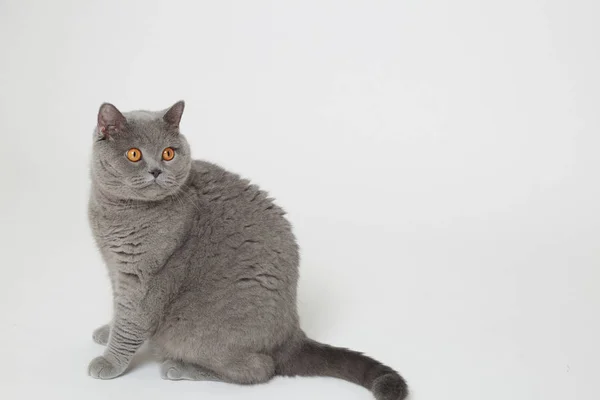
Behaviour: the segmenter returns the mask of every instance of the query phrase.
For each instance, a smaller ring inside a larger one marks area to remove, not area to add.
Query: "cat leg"
[[[161,365],[161,376],[163,379],[174,380],[183,380],[206,381],[222,381],[215,373],[196,364],[172,360],[166,360]]]
[[[222,363],[214,369],[221,378],[226,382],[238,384],[255,384],[267,382],[275,375],[275,364],[273,358],[264,354],[252,353],[249,353],[230,358],[228,362]]]
[[[134,355],[144,342],[146,338],[147,330],[134,322],[127,318],[127,311],[120,303],[116,309],[115,317],[111,328],[107,346],[103,356],[97,357],[90,362],[88,369],[88,374],[94,378],[103,379],[111,379],[120,375],[125,371]]]
[[[94,342],[101,345],[106,345],[108,342],[108,340],[110,332],[110,327],[109,323],[101,326],[95,330],[94,331],[92,335]]]

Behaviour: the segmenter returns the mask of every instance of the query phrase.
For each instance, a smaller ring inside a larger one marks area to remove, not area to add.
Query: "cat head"
[[[176,193],[187,179],[191,166],[190,148],[185,138],[178,130],[185,104],[181,100],[168,109],[159,112],[137,111],[122,113],[113,105],[108,103],[101,104],[98,114],[98,120],[94,135],[92,158],[92,178],[96,186],[105,194],[118,199],[126,200],[133,199],[138,200],[157,201]]]

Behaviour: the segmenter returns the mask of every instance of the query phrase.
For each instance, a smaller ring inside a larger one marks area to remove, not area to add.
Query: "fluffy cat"
[[[89,207],[89,220],[93,234],[107,267],[112,286],[114,314],[111,322],[97,329],[93,335],[94,341],[107,345],[104,355],[91,360],[88,373],[94,378],[111,379],[123,374],[138,348],[147,341],[161,362],[161,376],[166,379],[209,380],[243,384],[264,383],[276,376],[328,376],[344,379],[369,388],[377,399],[403,400],[408,392],[406,383],[394,370],[360,353],[319,343],[307,338],[299,326],[296,303],[299,256],[297,244],[284,212],[266,193],[238,176],[208,162],[192,160],[188,143],[178,129],[185,103],[179,102],[162,112],[139,111],[123,113],[107,102],[100,107],[94,138],[91,168],[92,186]]]

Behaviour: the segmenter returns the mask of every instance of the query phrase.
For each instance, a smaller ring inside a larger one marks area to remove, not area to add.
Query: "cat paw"
[[[106,345],[108,342],[108,340],[110,332],[110,326],[107,324],[100,327],[95,330],[94,331],[92,335],[94,342],[101,345]]]
[[[169,360],[165,360],[161,365],[160,371],[162,379],[171,380],[181,380],[183,376],[181,363],[175,361]]]
[[[98,379],[111,379],[116,377],[120,375],[124,372],[125,368],[114,364],[103,356],[99,356],[92,360],[89,365],[88,370],[88,374],[92,377]]]
[[[161,366],[161,378],[169,380],[182,380],[205,381],[216,381],[214,382],[222,381],[215,373],[205,368],[195,364],[172,360],[165,360]]]

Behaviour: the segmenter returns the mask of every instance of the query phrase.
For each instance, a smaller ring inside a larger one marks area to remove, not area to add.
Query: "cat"
[[[244,384],[265,383],[275,376],[326,376],[344,379],[370,389],[377,399],[403,400],[409,392],[405,380],[391,368],[360,353],[319,343],[306,337],[300,327],[296,303],[299,256],[298,245],[283,211],[266,193],[250,182],[211,163],[192,159],[189,145],[179,127],[185,103],[181,101],[162,112],[138,111],[122,113],[112,104],[104,103],[99,110],[92,151],[89,220],[93,235],[108,270],[113,296],[113,319],[93,332],[93,340],[107,346],[103,355],[92,360],[87,371],[93,378],[112,379],[124,373],[137,350],[146,342],[161,363],[161,377],[172,380],[205,380]]]

